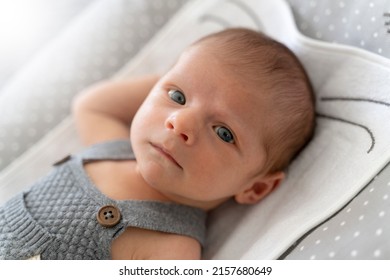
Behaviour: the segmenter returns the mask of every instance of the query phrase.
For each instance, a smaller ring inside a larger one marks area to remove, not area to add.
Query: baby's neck
[[[137,166],[135,161],[103,161],[99,162],[93,162],[85,164],[84,168],[87,173],[98,190],[110,198],[116,200],[146,200],[169,201],[171,200],[169,199],[151,187],[143,178],[137,170]]]
[[[226,200],[207,202],[199,202],[186,198],[160,192],[147,183],[138,170],[136,161],[102,161],[100,162],[94,162],[85,164],[85,170],[98,190],[100,191],[108,197],[115,200],[147,200],[171,202],[199,208],[208,211],[215,208]]]

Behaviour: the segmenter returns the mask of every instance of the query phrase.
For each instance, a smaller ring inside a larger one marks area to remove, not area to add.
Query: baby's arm
[[[72,108],[79,136],[83,145],[89,145],[104,141],[122,138],[129,138],[131,122],[136,112],[158,79],[157,75],[152,75],[117,81],[105,81],[86,89],[78,95],[74,99]]]

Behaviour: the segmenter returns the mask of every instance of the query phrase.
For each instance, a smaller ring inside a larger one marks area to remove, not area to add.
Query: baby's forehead
[[[219,96],[224,99],[219,102],[229,102],[234,105],[248,109],[253,108],[250,110],[242,110],[240,115],[247,116],[245,115],[254,116],[263,111],[262,107],[269,102],[267,97],[269,90],[269,84],[265,75],[248,74],[256,69],[241,69],[245,66],[239,64],[239,58],[237,58],[237,63],[230,63],[226,64],[224,60],[214,54],[204,42],[188,48],[179,59],[179,68],[175,74],[186,77],[185,82],[190,82],[200,87],[204,87],[207,90],[216,90],[225,94]]]
[[[229,94],[226,94],[226,99],[220,102],[225,102],[227,113],[237,120],[236,126],[240,127],[241,134],[251,139],[256,143],[262,143],[267,130],[266,128],[272,124],[271,102],[264,97],[265,96],[261,89],[247,84],[243,85],[240,81],[236,83],[232,82],[233,86],[229,87]]]

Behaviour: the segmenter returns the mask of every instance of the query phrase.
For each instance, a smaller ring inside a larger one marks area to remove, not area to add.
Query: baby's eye
[[[169,90],[168,94],[173,101],[181,105],[184,105],[186,103],[186,99],[183,93],[178,90],[172,89],[173,90]]]
[[[232,132],[227,128],[222,126],[216,126],[214,129],[218,136],[219,137],[224,141],[231,144],[235,143],[234,137]]]

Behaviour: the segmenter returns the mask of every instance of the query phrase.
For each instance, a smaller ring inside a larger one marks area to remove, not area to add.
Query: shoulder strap
[[[118,140],[113,140],[96,144],[89,147],[79,153],[78,156],[85,162],[99,160],[130,160],[135,158],[129,139],[120,139]]]
[[[202,246],[205,246],[206,221],[207,213],[203,210],[197,208],[168,202],[133,200],[131,201],[118,201],[119,206],[120,205],[123,212],[124,223],[130,226],[152,230],[189,236],[199,241]]]

